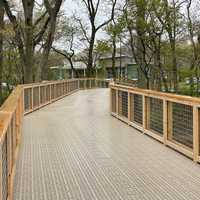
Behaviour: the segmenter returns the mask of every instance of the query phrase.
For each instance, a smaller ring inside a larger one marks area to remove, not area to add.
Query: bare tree
[[[190,69],[191,70],[195,72],[195,76],[196,76],[197,80],[196,94],[199,95],[199,76],[200,58],[200,33],[199,28],[196,27],[193,21],[191,14],[191,10],[192,0],[188,0],[187,3],[186,7],[187,11],[187,24],[189,35],[189,39],[191,43],[192,49],[192,55]],[[190,94],[193,95],[194,89],[194,81],[193,79],[194,77],[191,77],[190,82],[191,85],[190,90]],[[197,42],[195,42],[195,36],[197,36]]]
[[[52,6],[51,3],[48,1],[50,0],[44,0],[44,4],[49,16],[49,24],[48,28],[47,37],[44,46],[43,50],[43,54],[41,64],[42,71],[41,76],[42,74],[42,80],[47,80],[48,78],[48,70],[47,65],[48,57],[52,46],[53,40],[54,42],[54,37],[56,28],[56,24],[58,13],[60,9],[62,2],[62,0],[56,0],[54,4]]]
[[[88,68],[87,72],[88,74],[86,75],[90,76],[92,75],[93,61],[93,53],[96,36],[97,32],[102,28],[112,21],[114,17],[115,12],[115,8],[117,0],[110,0],[111,6],[111,13],[109,18],[98,25],[96,25],[97,18],[98,12],[100,8],[100,4],[104,4],[106,3],[102,0],[96,0],[98,1],[90,0],[81,0],[81,1],[85,7],[86,8],[90,23],[91,32],[89,36],[88,36],[86,31],[80,19],[78,21],[83,32],[84,36],[87,41],[89,45],[88,50],[87,66]]]
[[[21,23],[22,19],[18,20],[17,16],[13,13],[10,5],[7,0],[3,0],[3,4],[6,13],[12,25],[15,32],[15,42],[18,47],[19,52],[20,56],[21,64],[24,70],[24,82],[29,83],[34,81],[34,75],[33,71],[35,47],[41,42],[45,34],[47,34],[46,42],[45,42],[42,61],[41,63],[43,70],[43,74],[45,74],[44,71],[46,71],[46,64],[48,57],[49,52],[51,48],[52,42],[54,37],[56,20],[58,12],[61,6],[62,0],[57,0],[52,4],[48,0],[44,0],[44,4],[46,9],[36,20],[33,16],[35,1],[29,0],[22,0],[24,25]],[[35,33],[37,28],[40,24],[40,29]],[[44,75],[43,78],[46,79],[46,75]]]
[[[3,73],[2,75],[3,71],[3,37],[4,21],[4,9],[1,3],[0,4],[0,102],[2,98],[2,83]]]

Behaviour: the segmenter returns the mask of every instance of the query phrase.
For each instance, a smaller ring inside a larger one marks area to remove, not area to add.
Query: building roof
[[[132,59],[133,58],[129,55],[121,54],[123,55],[121,55],[117,53],[115,57],[116,58],[121,58],[119,57],[124,58],[128,58]],[[100,60],[112,59],[112,54],[108,54],[106,55],[105,55],[101,57],[100,56]]]
[[[53,66],[49,68],[51,69],[71,69],[71,66],[69,62],[67,60],[66,62],[65,60],[64,65]],[[87,67],[87,66],[84,62],[78,61],[74,61],[73,64],[75,69],[86,69]]]

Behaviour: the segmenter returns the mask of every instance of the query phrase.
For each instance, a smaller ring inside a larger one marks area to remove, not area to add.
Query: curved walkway
[[[110,116],[109,111],[109,89],[96,89],[94,90],[80,91],[59,101],[29,115],[25,116],[23,132],[23,138],[16,171],[14,190],[14,199],[19,200],[126,200],[200,200],[200,165],[197,165],[187,158],[143,134],[142,134],[118,120]]]

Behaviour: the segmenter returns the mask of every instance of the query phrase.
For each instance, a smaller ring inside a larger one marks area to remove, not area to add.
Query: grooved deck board
[[[184,156],[166,147],[109,115],[109,89],[94,89],[94,90],[80,91],[31,114],[26,116],[24,120],[22,144],[17,165],[14,187],[14,199],[19,200],[127,200],[200,200],[200,165],[196,164]]]

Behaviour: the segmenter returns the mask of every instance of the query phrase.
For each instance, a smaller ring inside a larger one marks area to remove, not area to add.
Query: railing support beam
[[[199,159],[199,108],[197,106],[193,106],[193,153],[194,157],[193,158],[196,163]]]

